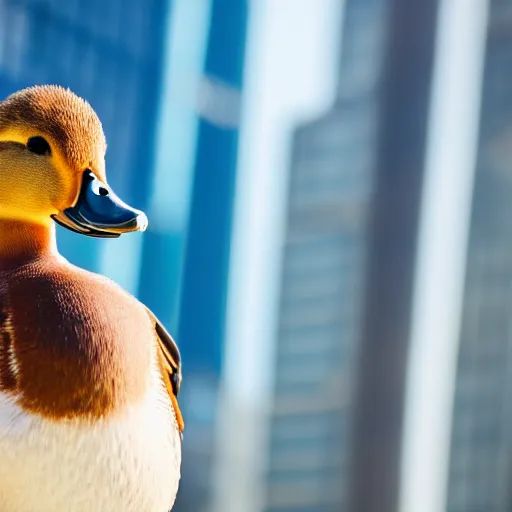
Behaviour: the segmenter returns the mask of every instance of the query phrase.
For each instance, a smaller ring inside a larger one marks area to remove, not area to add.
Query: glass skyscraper
[[[183,360],[187,362],[188,382],[183,392],[184,414],[188,418],[187,433],[184,443],[184,478],[176,507],[177,511],[206,510],[211,502],[213,478],[212,474],[219,384],[223,367],[228,273],[230,260],[230,249],[240,115],[240,98],[242,90],[248,8],[245,1],[215,0],[211,4],[211,20],[208,34],[199,107],[202,115],[197,128],[197,157],[194,163],[194,181],[191,188],[190,211],[182,276],[178,336],[181,342]]]
[[[277,343],[274,404],[271,421],[266,504],[266,512],[332,512],[342,510],[395,512],[397,504],[404,385],[419,205],[426,136],[437,2],[428,0],[413,3],[402,0],[349,0],[345,3],[344,24],[339,65],[338,99],[325,116],[296,130],[291,163],[287,229],[283,261],[279,331]]]
[[[375,156],[377,139],[378,89],[386,23],[385,12],[386,2],[379,0],[346,3],[337,100],[330,111],[321,118],[297,128],[293,142],[289,188],[287,222],[282,271],[280,311],[277,343],[273,409],[271,417],[269,454],[266,478],[267,482],[266,512],[294,512],[298,511],[333,512],[347,506],[351,429],[353,417],[353,393],[365,284],[365,272],[370,207],[374,188]]]
[[[512,5],[507,1],[491,0],[490,5],[482,96],[480,130],[470,229],[455,397],[453,417],[447,512],[509,512],[512,506],[512,403],[510,399],[510,388],[512,380],[512,328],[510,312],[512,308],[512,211],[511,207],[512,185],[511,163],[512,159],[512,105],[510,101],[510,85],[512,81]]]

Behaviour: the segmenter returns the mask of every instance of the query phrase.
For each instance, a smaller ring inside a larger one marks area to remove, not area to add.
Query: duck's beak
[[[75,205],[53,216],[54,220],[59,224],[71,230],[88,236],[109,238],[118,237],[124,233],[136,231],[145,231],[148,223],[146,214],[127,205],[116,196],[110,188],[103,183],[90,171],[85,171],[82,180],[82,184],[78,199]]]

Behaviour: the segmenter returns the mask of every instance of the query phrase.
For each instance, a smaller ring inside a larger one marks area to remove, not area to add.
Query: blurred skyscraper
[[[270,451],[267,472],[267,512],[309,510],[328,512],[344,510],[392,512],[396,508],[404,384],[420,186],[422,177],[436,9],[435,0],[410,3],[398,0],[347,0],[345,8],[338,97],[331,111],[322,118],[299,128],[295,134],[289,192],[288,223],[284,252],[274,405],[271,422]]]
[[[193,163],[193,178],[190,191],[190,210],[182,271],[178,334],[181,345],[182,357],[186,362],[187,382],[183,387],[182,404],[187,423],[184,443],[183,479],[175,508],[177,512],[202,511],[210,509],[212,496],[215,437],[215,428],[217,424],[218,393],[223,367],[227,294],[235,178],[237,163],[240,102],[244,65],[248,8],[245,0],[212,0],[210,6],[210,18],[206,41],[206,48],[197,108],[201,117],[197,128],[196,157]]]
[[[352,420],[354,373],[361,330],[361,320],[365,281],[369,216],[374,183],[378,104],[376,96],[383,56],[383,39],[386,27],[386,2],[381,0],[361,1],[347,2],[345,9],[338,98],[331,111],[321,118],[297,129],[293,144],[289,191],[288,217],[283,263],[279,330],[276,357],[275,398],[271,422],[270,449],[267,477],[266,512],[309,510],[317,512],[335,512],[346,506],[350,431]]]
[[[470,229],[453,419],[447,512],[509,512],[512,506],[512,403],[510,396],[512,373],[512,326],[511,322],[512,298],[512,211],[511,207],[512,187],[511,163],[512,159],[512,106],[510,99],[512,76],[512,6],[510,2],[493,0],[490,5],[482,98],[480,129]]]
[[[439,0],[424,0],[413,2],[406,0],[387,0],[386,5],[386,33],[382,41],[382,65],[376,98],[378,102],[377,137],[375,148],[375,175],[367,244],[366,281],[355,393],[348,510],[363,512],[396,512],[401,488],[401,466],[408,359],[414,303],[414,292],[418,234],[420,224],[421,202],[429,134],[431,87],[434,71]]]

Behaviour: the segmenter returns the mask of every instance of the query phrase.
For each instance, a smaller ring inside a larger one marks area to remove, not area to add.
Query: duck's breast
[[[112,417],[88,421],[83,419],[77,420],[55,421],[27,413],[17,405],[11,396],[0,393],[0,500],[3,512],[58,512],[62,511],[89,512],[122,510],[126,512],[166,512],[173,506],[180,476],[181,442],[171,404],[160,382],[156,378],[144,399]]]

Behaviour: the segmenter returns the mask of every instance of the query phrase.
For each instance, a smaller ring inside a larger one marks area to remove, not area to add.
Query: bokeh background
[[[152,308],[178,340],[185,365],[181,402],[186,423],[182,485],[175,508],[176,512],[507,512],[512,510],[512,4],[511,0],[0,0],[0,98],[28,85],[51,82],[67,86],[90,101],[102,119],[108,140],[107,170],[110,183],[122,199],[148,212],[150,223],[147,233],[100,241],[57,230],[61,252],[74,263],[111,277]]]

